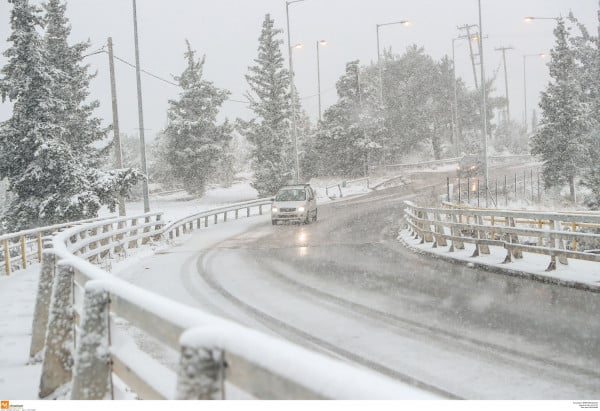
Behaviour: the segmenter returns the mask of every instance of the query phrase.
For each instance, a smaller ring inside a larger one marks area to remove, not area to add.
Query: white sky
[[[459,34],[456,26],[477,23],[478,15],[477,0],[308,0],[290,6],[292,43],[302,42],[306,47],[294,51],[294,65],[298,90],[301,96],[314,96],[317,92],[316,58],[315,41],[325,38],[329,44],[321,49],[321,78],[322,100],[324,109],[336,101],[335,82],[343,72],[347,61],[358,59],[363,63],[376,60],[376,24],[405,19],[414,21],[411,27],[389,26],[380,28],[382,48],[391,46],[397,53],[413,43],[424,46],[427,53],[438,59],[446,54],[451,55],[451,39]],[[183,55],[186,37],[200,55],[206,53],[205,78],[231,91],[233,99],[242,99],[247,87],[244,77],[255,56],[264,13],[272,13],[277,27],[285,29],[285,0],[137,0],[141,67],[167,79],[182,72],[185,65]],[[507,55],[509,90],[512,118],[520,120],[523,116],[523,55],[548,51],[552,46],[554,21],[548,19],[524,24],[523,16],[553,17],[566,14],[571,10],[592,32],[596,32],[598,2],[594,0],[482,0],[483,32],[489,37],[483,42],[487,77],[501,65],[501,53],[493,49],[504,45],[515,47]],[[67,13],[72,25],[71,42],[91,39],[91,51],[98,50],[112,35],[116,55],[134,63],[132,11],[131,0],[70,0]],[[146,136],[150,140],[166,123],[167,100],[177,96],[178,88],[142,74]],[[138,129],[135,70],[117,61],[117,85],[121,132],[134,135]],[[107,55],[99,54],[88,58],[91,68],[99,73],[92,85],[91,94],[102,103],[98,113],[107,125],[112,123]],[[548,81],[547,69],[544,62],[530,57],[527,61],[527,93],[529,112],[537,105],[539,93]],[[456,56],[457,73],[472,86],[473,82],[467,44],[457,41]],[[3,0],[0,5],[0,51],[9,47],[5,40],[9,34],[9,5]],[[242,103],[226,102],[222,114],[231,119],[250,115]],[[317,117],[317,97],[303,98],[303,106],[313,119]],[[0,104],[0,121],[10,116],[10,103]],[[496,94],[504,95],[504,78],[500,70]],[[0,65],[7,60],[0,55]]]

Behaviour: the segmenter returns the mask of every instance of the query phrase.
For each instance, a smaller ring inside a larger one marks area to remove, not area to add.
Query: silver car
[[[293,185],[282,187],[274,198],[271,211],[272,223],[274,226],[280,222],[294,222],[307,224],[317,220],[317,210],[316,197],[314,191],[310,185],[305,184]]]

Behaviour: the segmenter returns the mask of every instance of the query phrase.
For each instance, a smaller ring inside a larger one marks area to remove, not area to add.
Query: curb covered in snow
[[[468,267],[473,268],[481,269],[485,271],[513,277],[524,278],[548,284],[552,284],[571,288],[600,293],[600,285],[595,285],[583,282],[563,279],[541,274],[520,270],[508,268],[474,260],[474,256],[472,261],[465,259],[427,250],[409,243],[406,237],[408,235],[406,229],[402,229],[396,239],[404,246],[417,254],[430,256],[448,262],[456,264],[462,264]]]

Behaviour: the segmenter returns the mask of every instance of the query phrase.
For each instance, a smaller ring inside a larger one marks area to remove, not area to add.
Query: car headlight
[[[299,207],[298,210],[300,212],[304,212],[305,210],[305,208],[303,207]]]
[[[274,213],[278,212],[278,208],[276,207],[272,207],[272,212],[276,212]]]

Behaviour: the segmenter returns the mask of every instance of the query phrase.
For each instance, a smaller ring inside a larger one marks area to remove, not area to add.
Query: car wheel
[[[308,212],[307,211],[306,217],[304,221],[304,224],[309,224],[311,221],[310,217],[310,213]]]

